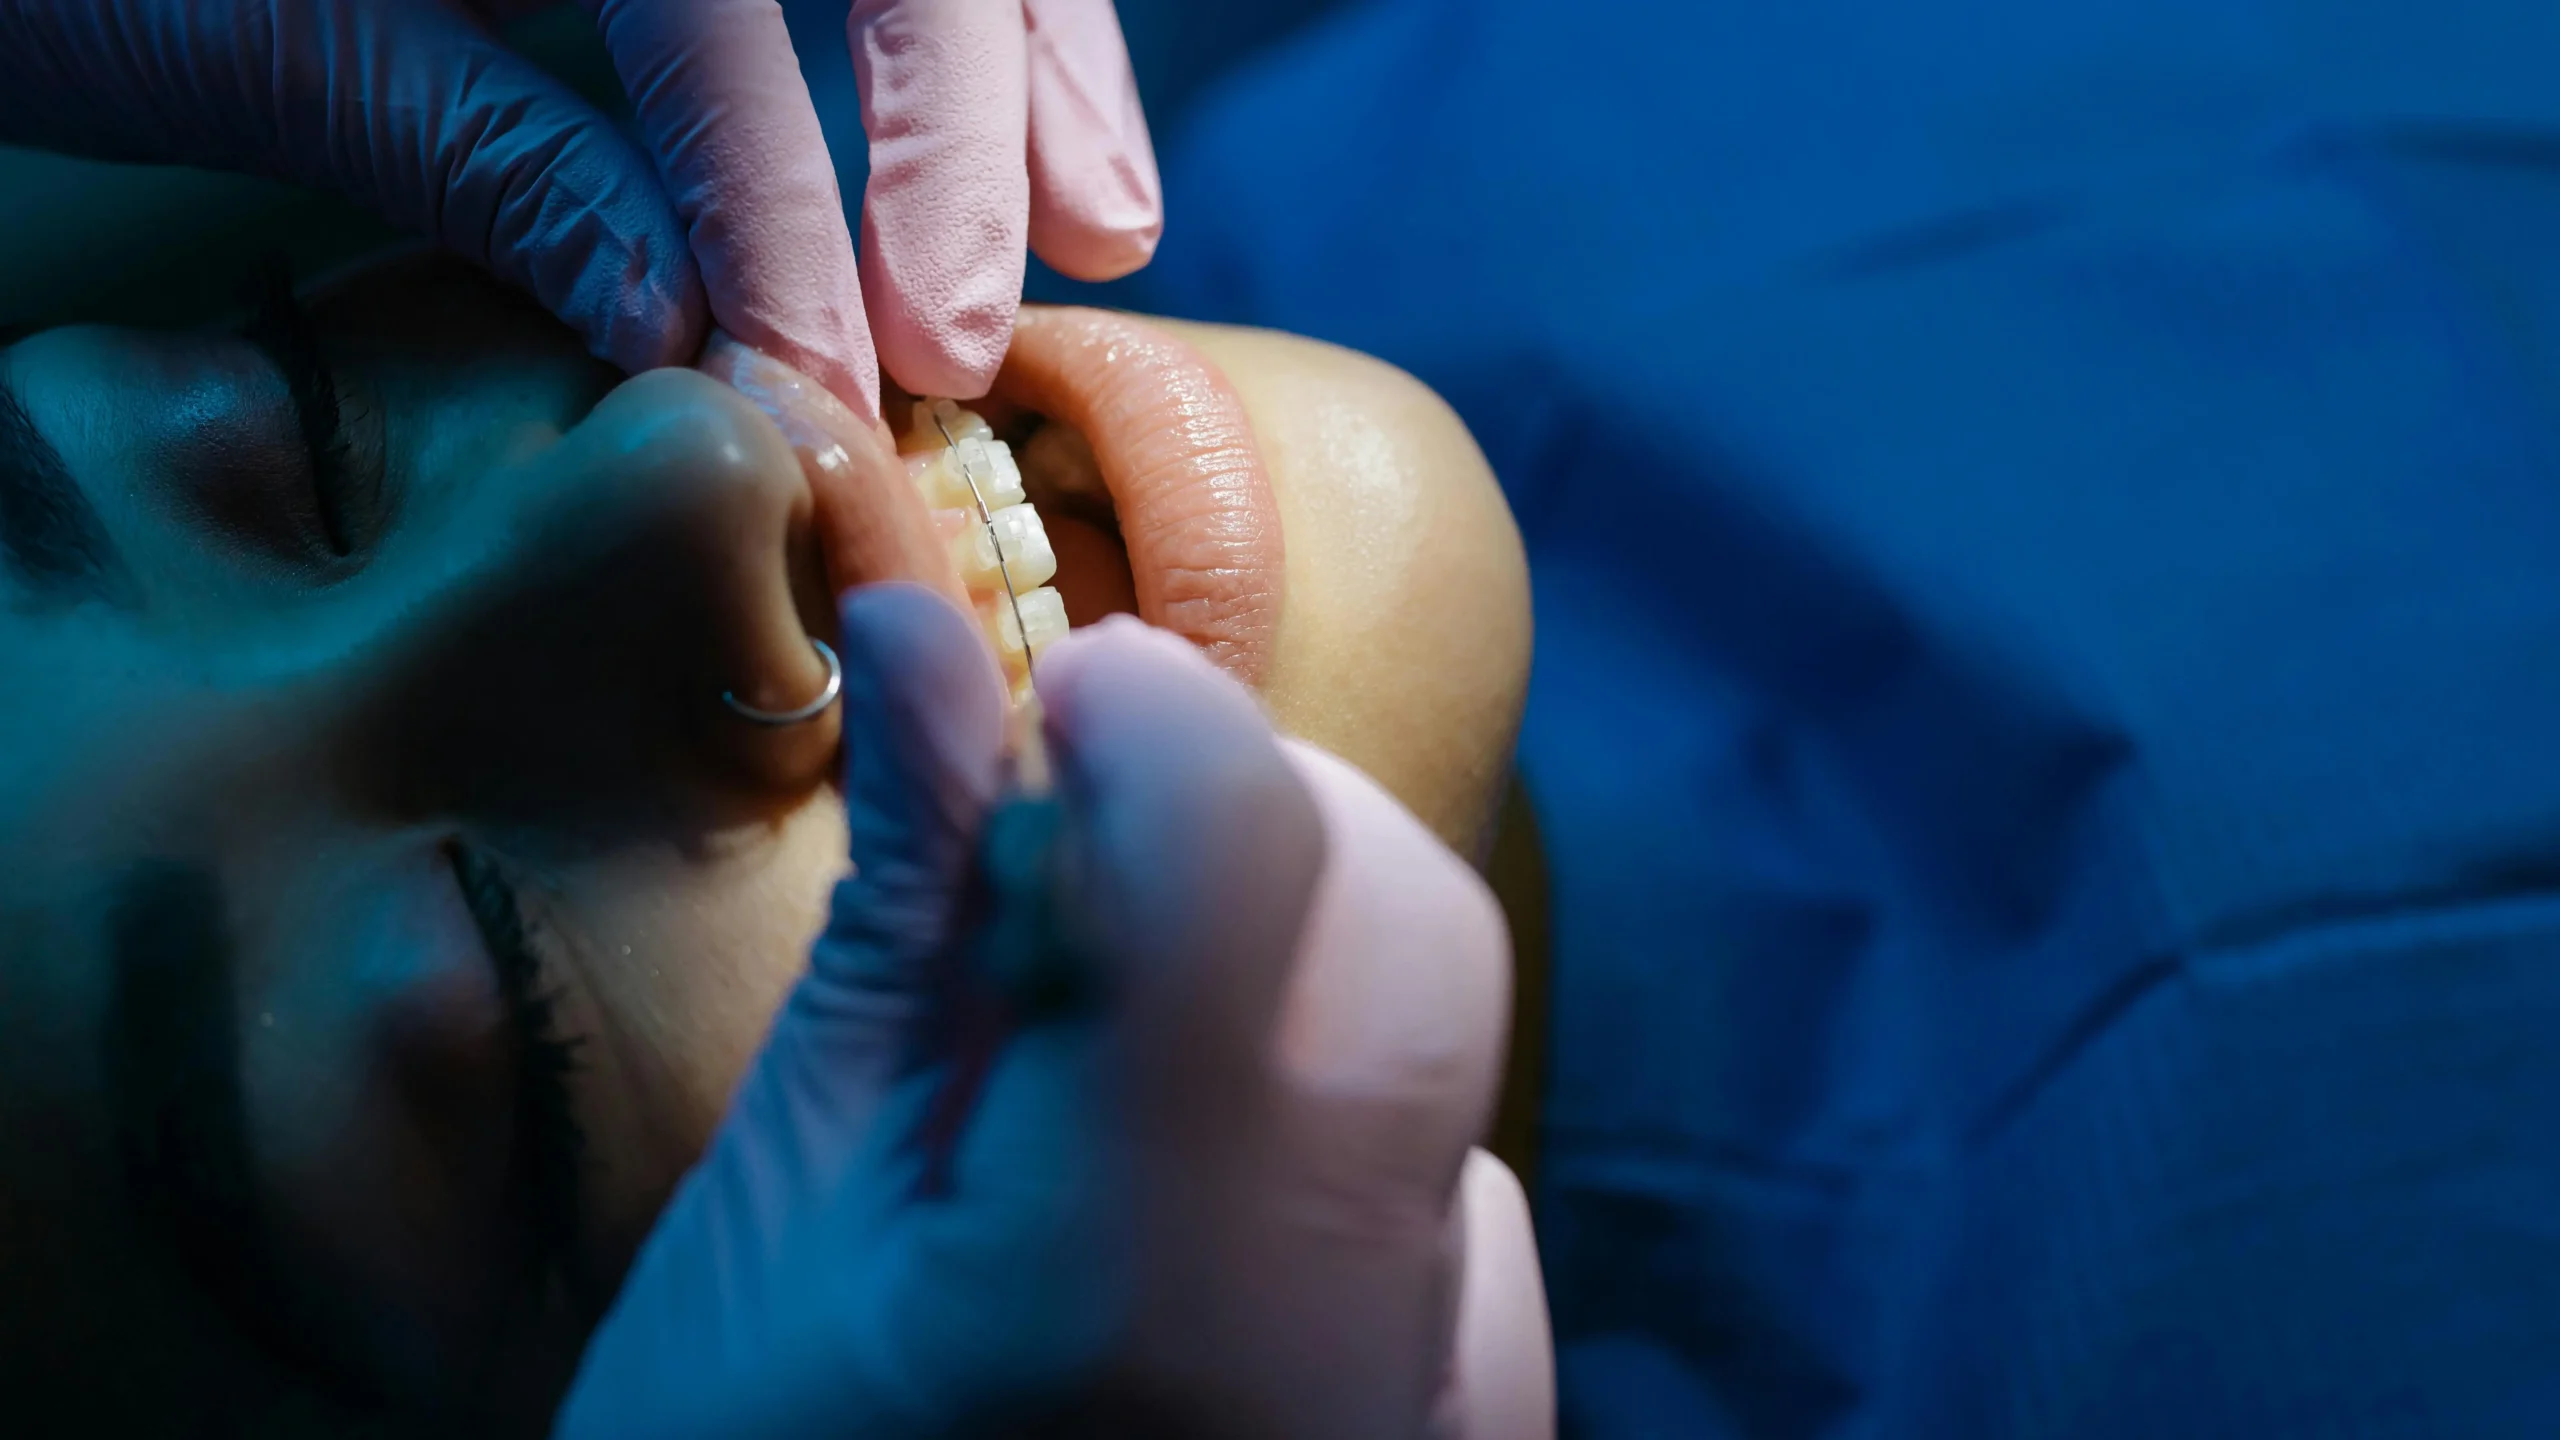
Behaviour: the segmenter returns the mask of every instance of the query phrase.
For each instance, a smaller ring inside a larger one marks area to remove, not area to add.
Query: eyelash
[[[356,474],[346,434],[340,384],[318,346],[316,328],[294,289],[289,268],[280,257],[269,257],[248,285],[251,309],[240,334],[267,355],[287,383],[311,469],[322,539],[334,558],[352,555],[354,543],[346,513]]]
[[[575,1305],[586,1303],[587,1293],[577,1242],[581,1179],[588,1144],[570,1103],[569,1084],[584,1039],[564,1034],[557,1013],[558,991],[542,987],[542,967],[518,893],[488,860],[458,845],[450,855],[467,903],[489,947],[517,1045],[518,1082],[515,1100],[514,1165],[525,1178],[522,1194],[529,1236],[528,1281],[538,1294]]]

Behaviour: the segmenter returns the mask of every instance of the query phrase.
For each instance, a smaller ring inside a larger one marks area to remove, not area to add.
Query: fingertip
[[[847,654],[879,644],[894,644],[897,636],[921,629],[929,631],[946,611],[956,617],[956,610],[928,588],[906,581],[888,581],[851,586],[837,597],[837,610]]]
[[[1032,246],[1044,263],[1070,279],[1091,283],[1105,283],[1134,273],[1150,263],[1162,238],[1162,218],[1131,226],[1091,227],[1050,215],[1035,200]]]
[[[1340,758],[1293,738],[1280,745],[1320,816],[1329,846],[1296,970],[1281,1051],[1290,1070],[1327,1090],[1354,1092],[1407,1105],[1413,1118],[1403,1157],[1411,1184],[1437,1195],[1487,1122],[1500,1082],[1511,1004],[1510,937],[1500,906],[1483,878],[1372,778]],[[1376,963],[1382,954],[1400,957],[1392,966]]]
[[[1035,670],[1051,739],[1072,764],[1081,755],[1095,765],[1108,766],[1124,754],[1141,756],[1159,744],[1268,730],[1253,697],[1186,639],[1129,615],[1114,615],[1062,637],[1038,662]]]
[[[1556,1428],[1554,1356],[1549,1317],[1530,1206],[1517,1177],[1501,1161],[1480,1149],[1470,1152],[1463,1171],[1459,1200],[1465,1233],[1453,1392],[1443,1413],[1453,1422],[1449,1432],[1479,1440],[1550,1440]]]
[[[848,411],[852,420],[863,427],[881,424],[878,396],[878,366],[868,334],[828,327],[828,333],[813,340],[767,322],[750,312],[744,314],[737,324],[720,330],[739,344],[815,385]],[[707,337],[712,311],[706,299],[703,307]]]
[[[1032,17],[1028,93],[1031,246],[1048,265],[1071,278],[1095,282],[1114,280],[1144,267],[1152,258],[1162,234],[1164,210],[1161,178],[1125,43],[1112,5],[1084,0],[1031,0],[1025,11]]]
[[[1453,958],[1470,957],[1500,1002],[1497,1015],[1508,1008],[1511,936],[1501,904],[1483,875],[1437,836],[1427,824],[1373,776],[1332,752],[1294,737],[1282,737],[1281,749],[1318,799],[1331,829],[1357,834],[1376,855],[1370,876],[1402,872],[1409,881],[1386,887],[1391,891],[1430,898],[1428,909],[1445,922],[1444,948]]]
[[[1214,666],[1193,646],[1179,636],[1125,613],[1112,613],[1093,624],[1074,628],[1037,659],[1034,673],[1045,697],[1053,692],[1070,703],[1083,686],[1082,675],[1097,654],[1107,656],[1129,646],[1148,650],[1168,665],[1183,666],[1196,657],[1202,665]],[[1054,715],[1058,707],[1055,701],[1049,706]]]
[[[986,394],[1009,346],[1024,279],[1029,213],[1024,13],[1017,0],[931,6],[872,3],[854,5],[847,26],[871,167],[863,199],[859,263],[862,296],[883,368],[910,392],[966,399]]]
[[[687,257],[666,258],[661,250],[658,255],[599,256],[566,298],[541,297],[580,330],[592,353],[630,375],[685,364],[701,351],[708,334],[708,308],[698,274]]]
[[[1003,685],[972,621],[934,590],[909,582],[885,582],[856,587],[838,598],[839,644],[843,671],[848,785],[858,791],[893,785],[901,776],[879,772],[924,767],[966,770],[973,755],[991,761],[1001,744],[1004,720]]]
[[[866,217],[864,247],[859,261],[865,308],[871,316],[880,366],[909,393],[966,400],[985,396],[1010,349],[1024,273],[1022,240],[1017,236],[999,253],[981,256],[935,250],[929,243],[904,248],[877,238],[872,222]]]
[[[992,665],[968,663],[985,659],[970,620],[940,594],[921,584],[904,580],[855,585],[838,598],[840,642],[850,686],[856,670],[900,694],[912,692],[918,684],[957,685],[972,672],[990,670]]]
[[[1185,640],[1126,617],[1116,617],[1062,640],[1041,664],[1041,694],[1062,790],[1115,861],[1112,873],[1164,901],[1160,913],[1177,914],[1176,893],[1202,904],[1287,885],[1296,868],[1311,887],[1325,832],[1315,801],[1298,772],[1285,761],[1277,738],[1253,697]]]

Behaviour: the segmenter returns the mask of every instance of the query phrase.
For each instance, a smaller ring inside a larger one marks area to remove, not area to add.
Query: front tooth
[[[917,400],[911,408],[910,434],[925,443],[918,448],[931,449],[945,445],[943,432],[947,430],[952,442],[968,439],[993,440],[993,428],[984,418],[948,399]]]
[[[954,446],[934,453],[916,478],[931,508],[974,508],[982,501],[989,512],[1021,503],[1025,497],[1021,474],[1008,446],[1001,441],[967,436]]]
[[[1000,655],[1009,662],[1021,660],[1026,649],[1024,636],[1028,633],[1028,656],[1035,658],[1070,629],[1062,597],[1054,587],[1043,586],[1018,593],[1012,602],[998,595],[990,606],[994,621],[993,633]],[[1016,624],[1014,609],[1018,603],[1021,624]]]
[[[1024,502],[991,512],[991,525],[972,524],[954,541],[953,553],[964,583],[972,589],[1002,589],[1008,579],[1016,592],[1044,584],[1056,574],[1057,559],[1035,507]],[[1003,564],[999,573],[999,548]]]

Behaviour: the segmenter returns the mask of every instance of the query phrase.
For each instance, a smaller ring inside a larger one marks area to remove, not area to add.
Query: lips
[[[1223,374],[1191,345],[1139,319],[1096,310],[1037,307],[1021,312],[1008,357],[983,408],[1010,422],[1029,412],[1081,435],[1109,498],[1108,517],[1126,554],[1127,576],[1096,579],[1097,592],[1125,586],[1141,619],[1189,639],[1230,674],[1257,686],[1267,674],[1277,637],[1284,573],[1282,532],[1267,469],[1241,401]],[[702,368],[740,388],[776,419],[799,455],[817,501],[820,545],[836,588],[895,578],[923,583],[965,606],[969,601],[951,560],[950,541],[912,484],[885,432],[862,423],[812,381],[733,342],[716,341]],[[1076,529],[1076,519],[1060,517],[1060,530]]]
[[[1035,412],[1082,434],[1109,493],[1140,618],[1192,641],[1226,671],[1254,686],[1266,676],[1277,637],[1283,590],[1283,537],[1268,471],[1240,399],[1221,372],[1191,345],[1134,317],[1089,309],[1040,307],[1023,310],[991,397],[1001,405]]]

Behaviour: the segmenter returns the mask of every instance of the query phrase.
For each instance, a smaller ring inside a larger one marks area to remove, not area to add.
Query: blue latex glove
[[[520,284],[584,334],[595,352],[631,371],[690,361],[714,324],[816,379],[865,418],[876,419],[879,358],[917,393],[980,395],[1001,362],[1021,290],[1026,243],[1064,274],[1109,279],[1146,263],[1162,224],[1158,175],[1110,0],[849,0],[847,25],[873,157],[860,275],[831,161],[776,0],[586,0],[634,102],[648,151],[632,146],[601,113],[493,37],[489,23],[542,7],[538,0],[0,0],[0,140],[110,158],[238,169],[335,190]]]
[[[1349,766],[1278,742],[1248,694],[1180,641],[1125,620],[1069,636],[1041,666],[1062,815],[1045,925],[1019,926],[1020,883],[984,928],[956,923],[997,779],[1005,699],[971,622],[924,590],[884,585],[854,592],[844,607],[845,717],[853,875],[838,890],[829,927],[709,1151],[670,1204],[591,1346],[559,1425],[568,1436],[960,1436],[1069,1417],[1141,1434],[1151,1418],[1182,1434],[1412,1438],[1433,1414],[1474,1434],[1541,1435],[1549,1429],[1543,1308],[1516,1186],[1468,1148],[1493,1094],[1504,1007],[1502,921],[1474,874]],[[1027,929],[1059,941],[1085,1000],[1016,1017],[982,1077],[970,1075],[992,1004],[985,936]],[[965,1123],[943,1124],[955,1084],[974,1093]]]

